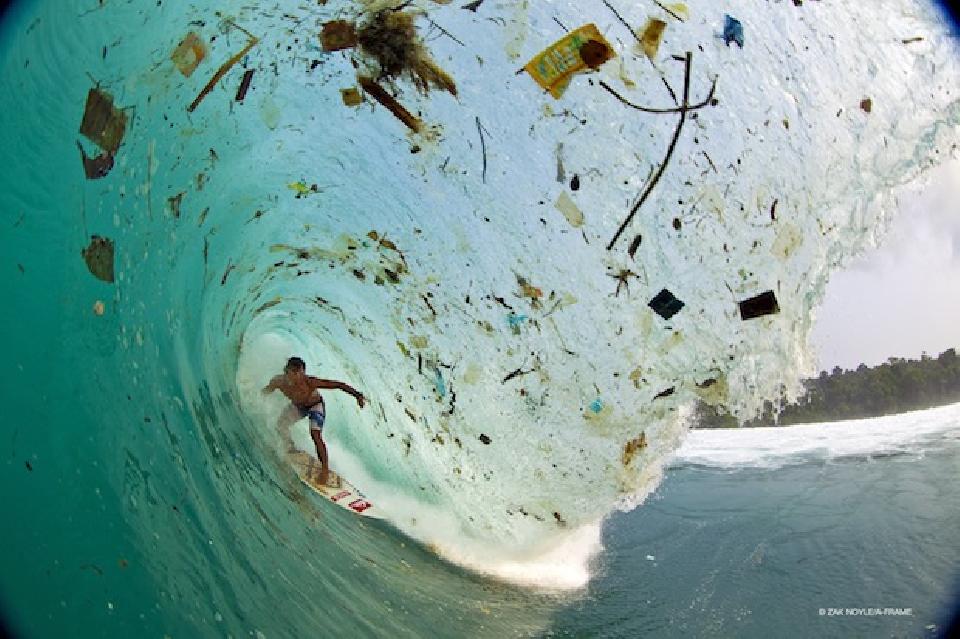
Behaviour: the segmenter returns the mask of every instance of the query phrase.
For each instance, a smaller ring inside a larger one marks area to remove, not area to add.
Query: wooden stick
[[[687,111],[697,110],[711,103],[715,92],[717,79],[715,76],[710,90],[706,98],[702,101],[696,104],[685,107],[658,108],[646,107],[629,102],[603,81],[598,82],[600,85],[625,105],[643,112],[660,114],[669,113],[678,113],[684,110]]]
[[[414,116],[384,89],[372,79],[364,77],[359,77],[358,80],[361,87],[382,105],[387,108],[401,121],[414,132],[419,132],[421,127],[420,121]]]
[[[686,119],[688,107],[690,76],[692,61],[692,53],[687,51],[685,61],[684,87],[679,120],[663,162],[654,176],[650,181],[639,199],[630,211],[607,246],[607,250],[611,250],[636,213],[647,199],[658,182],[671,158]]]
[[[213,88],[220,79],[258,43],[257,37],[251,37],[246,46],[238,53],[225,62],[217,71],[201,91],[192,103],[187,108],[187,112],[193,112],[199,104]]]

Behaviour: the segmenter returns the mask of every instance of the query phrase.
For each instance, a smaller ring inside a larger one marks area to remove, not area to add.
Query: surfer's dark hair
[[[287,362],[285,366],[285,370],[306,370],[305,362],[301,358],[297,357],[290,357]]]

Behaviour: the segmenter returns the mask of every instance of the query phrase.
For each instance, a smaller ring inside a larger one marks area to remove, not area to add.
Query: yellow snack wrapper
[[[590,23],[574,30],[535,56],[524,68],[542,88],[548,91],[555,98],[559,98],[568,85],[572,76],[586,69],[595,69],[615,56],[613,49],[600,33],[595,24]]]

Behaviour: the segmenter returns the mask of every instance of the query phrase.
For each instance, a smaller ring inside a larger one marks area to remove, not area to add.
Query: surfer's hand
[[[365,399],[363,395],[359,393],[356,397],[356,400],[360,408],[364,408],[363,407],[365,403]]]

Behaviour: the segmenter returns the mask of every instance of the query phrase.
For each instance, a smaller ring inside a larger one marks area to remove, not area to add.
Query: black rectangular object
[[[648,303],[648,306],[664,319],[670,319],[683,308],[684,303],[673,295],[670,291],[664,288]]]
[[[255,69],[247,69],[244,74],[242,80],[235,97],[235,101],[240,102],[244,99],[249,88]]]
[[[742,320],[747,320],[771,314],[779,313],[779,306],[775,294],[771,289],[758,295],[743,301],[739,302],[739,306]]]

